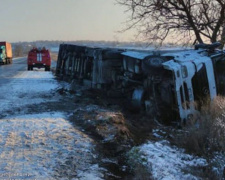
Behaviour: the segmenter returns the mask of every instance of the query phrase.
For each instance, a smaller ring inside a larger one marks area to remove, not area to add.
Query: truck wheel
[[[48,67],[45,67],[45,71],[50,71],[50,67],[46,66]]]

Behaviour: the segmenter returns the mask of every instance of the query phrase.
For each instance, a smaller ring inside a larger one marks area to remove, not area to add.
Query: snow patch
[[[141,158],[141,159],[145,159],[145,163],[142,163],[146,166],[147,166],[153,177],[155,179],[165,180],[180,179],[186,180],[191,179],[198,179],[198,177],[196,177],[190,173],[184,173],[183,170],[187,170],[192,167],[200,167],[207,166],[207,161],[204,159],[192,156],[193,155],[185,154],[183,149],[179,149],[176,147],[171,147],[170,143],[168,141],[164,140],[163,141],[155,142],[149,142],[139,147],[139,152],[138,152]]]
[[[93,157],[92,150],[94,145],[92,140],[88,136],[72,126],[72,124],[65,119],[65,115],[63,113],[55,112],[50,113],[34,114],[30,115],[12,116],[1,120],[0,123],[1,138],[0,145],[1,145],[0,152],[0,160],[5,163],[0,163],[0,173],[17,174],[24,173],[22,174],[27,174],[31,177],[41,179],[50,179],[54,177],[57,179],[63,177],[77,177],[82,179],[86,179],[90,178],[96,180],[101,179],[102,175],[99,169],[98,165],[91,165]],[[20,178],[22,177],[16,176],[12,178]]]
[[[225,162],[225,156],[224,152],[216,152],[213,154],[213,158],[210,160],[210,164],[211,163],[213,167],[213,172],[219,177],[217,178],[224,179]]]
[[[13,77],[13,80],[3,86],[0,87],[1,92],[0,96],[1,100],[1,105],[0,107],[1,111],[2,111],[14,108],[19,108],[26,105],[31,104],[37,104],[42,102],[46,100],[42,97],[44,96],[48,96],[51,91],[55,89],[59,86],[52,73],[51,72],[31,71],[25,71]],[[54,101],[53,98],[52,101]]]

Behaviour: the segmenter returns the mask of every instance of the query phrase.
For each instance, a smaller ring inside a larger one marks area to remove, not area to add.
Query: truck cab
[[[178,50],[154,52],[124,52],[123,67],[124,70],[123,85],[126,85],[125,89],[129,92],[133,92],[131,96],[134,107],[136,108],[140,108],[144,107],[146,113],[169,123],[172,122],[177,122],[185,124],[190,122],[190,120],[198,119],[202,106],[214,99],[218,94],[225,95],[225,54],[223,51],[214,49],[209,49],[202,47],[194,50]]]
[[[176,96],[178,112],[181,120],[185,122],[190,119],[194,117],[198,112],[203,104],[208,100],[206,99],[212,100],[216,97],[217,93],[216,83],[216,79],[214,74],[214,70],[212,58],[206,54],[205,50],[189,50],[191,51],[178,52],[180,53],[167,54],[163,55],[171,58],[171,60],[163,63],[163,67],[168,70],[172,72],[174,76],[174,92]]]

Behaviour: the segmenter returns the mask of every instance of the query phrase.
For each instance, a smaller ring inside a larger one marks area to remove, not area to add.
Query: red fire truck
[[[29,51],[27,59],[28,71],[31,70],[33,70],[34,67],[39,68],[45,68],[45,71],[50,71],[51,63],[51,59],[49,50],[48,50],[44,47],[42,48],[34,48]]]

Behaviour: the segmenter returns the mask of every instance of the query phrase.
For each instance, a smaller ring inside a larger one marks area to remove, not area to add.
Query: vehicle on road
[[[42,48],[34,48],[29,51],[27,59],[27,67],[28,71],[31,70],[33,70],[34,67],[39,68],[45,68],[45,71],[50,71],[51,63],[51,59],[49,50],[44,47]]]
[[[3,41],[4,42],[0,42],[0,63],[3,64],[11,64],[12,62],[12,48],[10,43]]]

